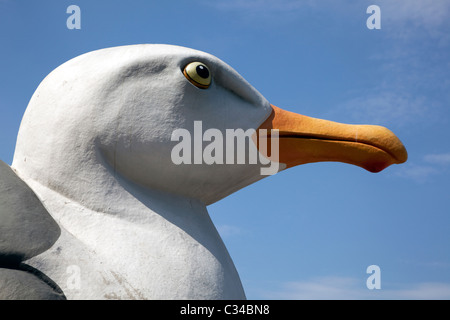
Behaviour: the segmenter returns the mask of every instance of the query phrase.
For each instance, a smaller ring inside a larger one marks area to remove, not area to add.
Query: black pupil
[[[209,76],[209,70],[205,67],[207,66],[202,65],[198,65],[196,68],[196,71],[198,75],[202,78],[207,79]]]

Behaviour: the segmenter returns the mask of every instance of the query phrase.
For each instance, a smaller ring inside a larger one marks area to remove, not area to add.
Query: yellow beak
[[[258,129],[267,129],[269,134],[271,129],[279,129],[279,162],[286,164],[288,168],[302,164],[325,161],[337,161],[359,166],[371,172],[378,172],[393,164],[399,164],[407,161],[407,152],[401,141],[387,128],[374,125],[351,125],[313,118],[280,109],[272,105],[273,112],[269,117]],[[267,150],[270,150],[270,138]]]

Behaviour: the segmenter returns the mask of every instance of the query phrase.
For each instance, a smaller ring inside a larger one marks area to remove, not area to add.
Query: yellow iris
[[[200,62],[192,62],[187,65],[184,69],[183,73],[188,80],[193,84],[198,87],[202,89],[206,89],[210,86],[211,82],[211,73],[206,65]]]

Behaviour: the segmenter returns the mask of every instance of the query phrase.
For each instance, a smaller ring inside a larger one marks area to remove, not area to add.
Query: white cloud
[[[417,182],[423,182],[427,181],[430,177],[440,172],[435,167],[424,165],[419,165],[411,163],[407,163],[401,167],[395,172],[397,176],[413,180]]]
[[[381,289],[368,290],[365,286],[365,282],[360,279],[345,277],[324,277],[300,282],[290,282],[282,284],[280,290],[268,293],[266,295],[268,299],[299,300],[359,300],[382,299],[398,300],[405,299],[409,300],[418,299],[422,300],[433,299],[450,299],[450,283],[428,282],[399,285],[391,285],[382,282]]]
[[[394,126],[408,126],[425,122],[441,122],[442,114],[446,111],[448,95],[449,74],[448,51],[444,46],[450,45],[450,31],[448,20],[450,13],[450,1],[444,0],[429,1],[421,0],[381,0],[376,3],[381,9],[382,31],[376,31],[385,38],[369,58],[372,63],[377,66],[377,70],[373,77],[379,79],[378,84],[361,91],[352,93],[353,98],[345,101],[336,108],[335,112],[341,113],[348,112],[353,121]],[[346,9],[350,10],[351,4],[346,4],[340,9],[339,14],[345,14]],[[322,10],[328,10],[326,6]]]
[[[429,116],[429,107],[424,97],[414,96],[408,93],[404,93],[388,89],[384,90],[378,87],[377,93],[364,94],[340,104],[331,113],[346,114],[352,121],[360,123],[377,124],[394,124],[397,126],[402,126],[421,121],[423,121],[424,117]]]
[[[333,112],[341,113],[348,111],[354,122],[359,122],[405,126],[421,123],[425,119],[429,121],[439,121],[447,105],[445,101],[450,83],[448,76],[450,65],[448,61],[448,51],[441,46],[450,45],[450,36],[448,20],[450,13],[450,1],[446,0],[380,0],[376,3],[381,9],[382,29],[379,33],[391,40],[382,42],[379,49],[374,52],[372,59],[380,73],[373,76],[380,78],[379,84],[363,92],[355,92],[353,97],[336,108]],[[329,0],[320,1],[304,0],[230,0],[221,2],[210,1],[206,4],[221,10],[232,11],[250,23],[262,20],[288,22],[291,17],[297,19],[305,15],[322,17],[327,15],[334,19],[346,20],[365,19],[367,15],[364,9],[358,16],[358,11],[366,6],[352,2]],[[367,2],[367,6],[374,3]]]
[[[444,28],[448,23],[448,17],[450,13],[450,2],[446,0],[435,0],[431,1],[421,0],[404,0],[400,1],[384,0],[379,0],[377,4],[381,7],[382,13],[382,21],[384,21],[390,26],[389,34],[395,37],[405,39],[412,37],[417,37],[418,33],[435,38],[442,37],[448,43],[449,38],[448,31]]]
[[[268,299],[299,300],[316,300],[337,299],[341,300],[356,299],[363,297],[367,294],[358,285],[359,281],[353,278],[327,277],[323,278],[318,278],[302,282],[292,282],[284,283],[280,291],[271,293],[272,296]]]
[[[446,166],[450,165],[450,153],[445,153],[441,154],[431,154],[424,156],[424,160],[429,163],[434,164],[445,166]]]
[[[413,180],[417,182],[423,182],[427,181],[434,176],[448,172],[448,168],[450,168],[450,153],[442,153],[440,154],[430,154],[423,156],[424,164],[407,163],[398,168],[395,175],[405,178]]]
[[[421,283],[410,286],[409,288],[393,290],[388,290],[387,295],[389,299],[409,299],[432,300],[446,300],[450,299],[450,284],[444,283],[428,282],[430,283]]]
[[[219,234],[223,237],[228,237],[235,236],[241,234],[242,234],[242,230],[238,227],[230,225],[221,225],[217,227]]]
[[[397,34],[405,34],[405,30],[410,30],[414,28],[423,28],[432,32],[433,35],[443,35],[438,29],[447,22],[450,11],[450,2],[447,0],[435,0],[431,1],[423,0],[378,0],[376,4],[381,7],[382,17],[382,21],[385,21],[397,28]],[[219,9],[241,12],[246,15],[250,13],[270,14],[273,16],[280,13],[293,13],[309,8],[317,9],[317,13],[324,12],[341,15],[354,14],[356,9],[362,6],[353,2],[344,1],[328,0],[317,1],[313,0],[230,0],[227,1],[209,1],[204,3],[215,7]],[[366,13],[364,9],[362,13],[364,17]],[[372,3],[367,2],[367,7]],[[407,32],[410,35],[414,34]]]

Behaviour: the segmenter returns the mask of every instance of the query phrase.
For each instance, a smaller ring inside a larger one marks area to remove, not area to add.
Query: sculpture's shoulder
[[[62,295],[49,285],[50,281],[45,280],[45,276],[38,271],[27,267],[22,262],[47,250],[53,245],[60,235],[60,229],[31,188],[17,176],[10,166],[0,160],[0,299],[51,299]]]

